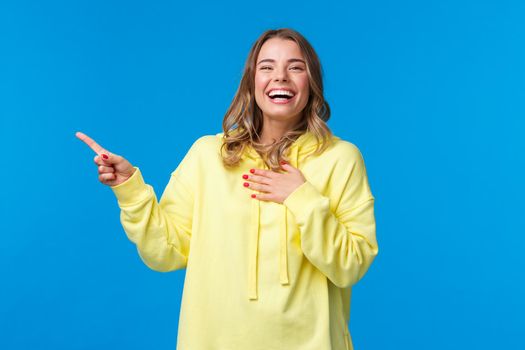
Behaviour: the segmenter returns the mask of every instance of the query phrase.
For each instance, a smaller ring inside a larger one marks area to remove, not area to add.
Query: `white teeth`
[[[290,91],[286,90],[273,90],[267,95],[271,97],[275,95],[285,95],[293,97],[294,95],[294,93]]]

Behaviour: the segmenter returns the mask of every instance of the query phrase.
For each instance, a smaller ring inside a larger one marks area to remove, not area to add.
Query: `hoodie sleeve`
[[[311,182],[307,181],[294,190],[282,203],[292,212],[299,227],[301,238],[301,245],[303,252],[310,262],[338,287],[345,288],[354,285],[363,277],[378,253],[374,212],[374,198],[370,190],[363,158],[357,147],[349,143],[349,153],[344,152],[343,158],[348,156],[348,161],[339,160],[327,186],[328,192],[336,194],[333,198],[337,198],[337,205],[331,205],[330,198],[322,194]]]
[[[196,157],[196,141],[171,176],[159,203],[151,185],[145,183],[139,168],[135,167],[135,173],[127,180],[121,184],[111,187],[117,199],[120,210],[120,221],[129,239],[136,244],[139,256],[148,267],[156,271],[165,272],[185,268],[189,253],[192,228],[194,193],[188,181],[195,169]]]

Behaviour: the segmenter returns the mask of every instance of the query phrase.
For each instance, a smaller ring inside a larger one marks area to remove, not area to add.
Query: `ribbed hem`
[[[133,167],[136,169],[132,176],[124,182],[118,185],[114,186],[109,186],[112,190],[117,198],[118,202],[122,205],[133,204],[138,202],[142,199],[149,194],[149,189],[147,185],[144,180],[140,170],[138,167]]]

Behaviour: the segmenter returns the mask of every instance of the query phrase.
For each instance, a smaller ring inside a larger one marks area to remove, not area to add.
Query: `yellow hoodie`
[[[196,140],[171,176],[159,203],[151,186],[145,183],[139,167],[127,181],[112,188],[121,210],[120,219],[128,238],[136,244],[139,255],[146,265],[154,270],[163,272],[186,268],[177,341],[177,350],[351,350],[353,346],[348,327],[352,286],[362,278],[378,253],[375,229],[374,198],[370,190],[363,157],[356,146],[335,136],[333,145],[318,156],[304,157],[314,151],[317,142],[313,133],[305,132],[292,144],[289,155],[290,164],[300,170],[307,181],[294,190],[282,204],[250,198],[253,190],[243,186],[242,174],[249,174],[251,168],[268,169],[257,152],[251,147],[243,154],[241,164],[233,170],[222,166],[220,155],[223,133],[203,136]]]

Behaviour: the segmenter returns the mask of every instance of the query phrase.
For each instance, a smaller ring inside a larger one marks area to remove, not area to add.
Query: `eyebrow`
[[[288,59],[289,64],[290,63],[293,62],[301,62],[305,64],[305,61],[301,59],[297,58],[290,58],[292,59]],[[276,61],[273,59],[264,59],[260,61],[256,64],[258,65],[264,62],[270,62],[274,63]]]

